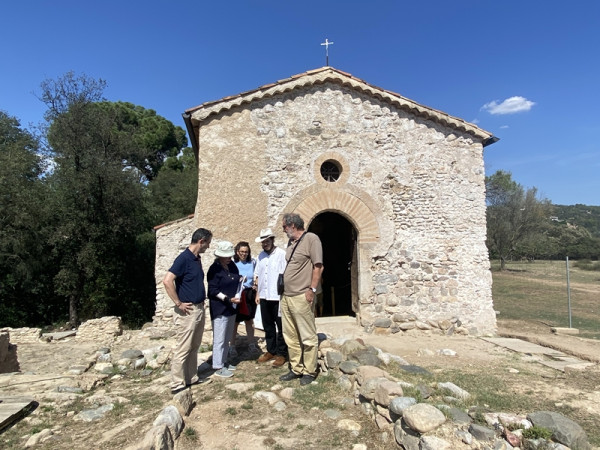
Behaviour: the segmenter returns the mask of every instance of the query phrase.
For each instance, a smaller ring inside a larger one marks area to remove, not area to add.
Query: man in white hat
[[[282,324],[279,309],[280,296],[277,291],[277,281],[279,274],[284,272],[286,264],[285,251],[274,244],[275,236],[270,228],[261,229],[260,235],[254,240],[262,245],[263,251],[259,254],[255,271],[258,282],[257,291],[257,300],[259,300],[267,351],[257,359],[261,363],[273,360],[273,366],[279,367],[285,364],[288,354],[288,349],[283,337]]]

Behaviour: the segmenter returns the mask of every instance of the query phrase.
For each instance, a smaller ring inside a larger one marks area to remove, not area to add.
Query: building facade
[[[250,241],[255,257],[261,249],[254,241],[261,228],[272,227],[279,235],[275,242],[282,247],[287,243],[280,226],[283,213],[296,212],[305,220],[306,228],[320,236],[324,247],[323,316],[354,315],[362,326],[408,330],[413,328],[479,334],[495,332],[496,322],[491,293],[491,276],[487,248],[483,148],[498,139],[476,126],[377,87],[331,67],[324,67],[247,92],[186,110],[184,117],[198,161],[199,188],[195,216],[157,229],[157,311],[155,322],[169,322],[172,305],[159,282],[173,259],[188,243],[191,231],[200,226],[213,230],[215,240]],[[206,269],[212,261],[210,249],[203,258]]]

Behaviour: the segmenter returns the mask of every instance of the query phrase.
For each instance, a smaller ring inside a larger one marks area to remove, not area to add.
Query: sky
[[[600,111],[600,1],[592,0],[557,1],[489,0],[408,0],[239,0],[211,1],[107,0],[100,2],[56,0],[8,0],[0,5],[0,108],[29,129],[42,121],[46,106],[38,99],[41,81],[57,78],[71,71],[108,82],[104,95],[108,101],[126,101],[148,108],[185,129],[181,114],[194,106],[249,90],[326,65],[324,41],[329,40],[329,65],[381,88],[397,93],[421,104],[476,124],[501,140],[483,150],[487,176],[499,170],[511,172],[513,179],[525,188],[537,188],[539,196],[559,205],[600,205]]]

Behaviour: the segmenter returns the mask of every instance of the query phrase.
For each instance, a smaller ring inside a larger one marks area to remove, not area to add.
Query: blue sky
[[[502,139],[484,150],[487,175],[499,170],[511,171],[513,179],[527,188],[532,187],[554,203],[600,205],[600,111],[600,1],[464,0],[430,0],[426,2],[392,0],[346,1],[234,0],[220,2],[139,0],[71,1],[11,0],[0,5],[0,109],[18,118],[25,127],[42,121],[45,107],[34,95],[43,79],[56,78],[71,70],[108,81],[105,97],[112,101],[128,101],[151,109],[183,128],[182,111],[202,103],[238,93],[325,65],[324,39],[334,42],[329,51],[329,64],[377,86],[394,91],[417,102],[474,123]]]

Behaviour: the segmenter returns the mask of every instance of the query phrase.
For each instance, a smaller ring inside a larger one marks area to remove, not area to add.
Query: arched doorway
[[[357,232],[351,222],[341,215],[333,212],[326,212],[316,215],[307,230],[318,235],[321,240],[323,248],[324,269],[322,283],[323,297],[322,308],[317,305],[316,317],[355,315],[353,304],[357,304],[358,287]]]

